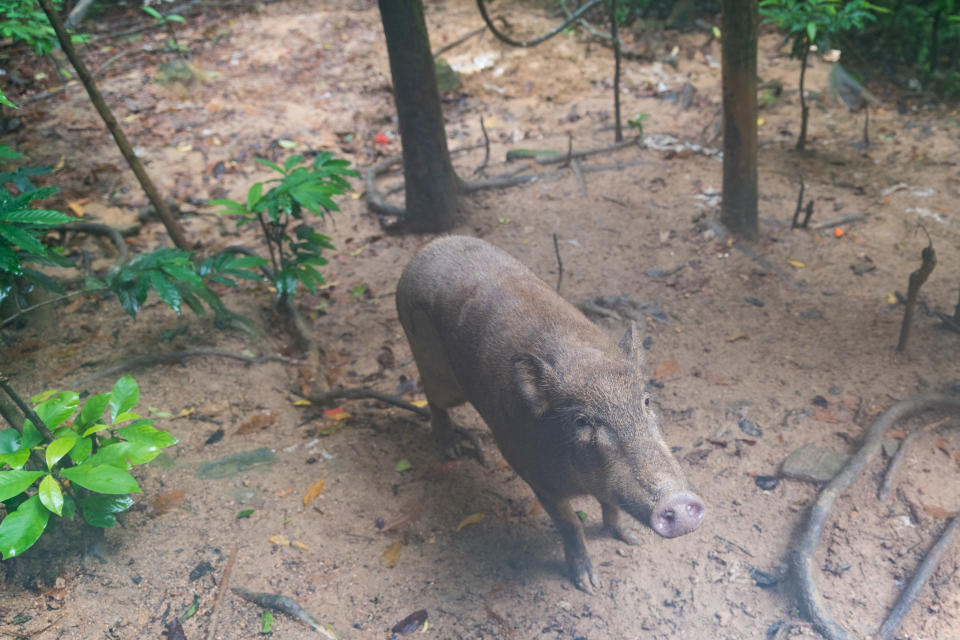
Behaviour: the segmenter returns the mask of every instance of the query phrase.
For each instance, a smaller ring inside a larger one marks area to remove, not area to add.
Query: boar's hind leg
[[[634,545],[640,544],[640,539],[622,524],[621,519],[622,512],[620,508],[614,504],[601,502],[604,527],[616,538],[627,544]]]
[[[562,499],[555,502],[538,495],[540,502],[553,521],[563,539],[566,561],[572,581],[577,588],[589,594],[594,594],[594,588],[600,588],[602,584],[599,578],[595,573],[586,548],[584,533],[581,521],[568,499]]]

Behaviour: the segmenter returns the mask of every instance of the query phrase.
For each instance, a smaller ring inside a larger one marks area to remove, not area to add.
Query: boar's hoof
[[[612,536],[624,543],[634,546],[642,544],[640,538],[627,528],[621,526],[613,527],[608,525],[607,528]]]
[[[665,498],[654,509],[651,519],[651,527],[660,535],[667,538],[677,537],[696,530],[703,520],[705,509],[702,500],[693,493],[682,491]]]
[[[592,595],[594,594],[594,589],[599,589],[603,586],[600,578],[595,574],[591,562],[588,557],[584,557],[584,561],[575,561],[570,563],[571,580],[577,588],[586,593]]]
[[[454,424],[452,431],[452,437],[443,441],[444,451],[446,456],[451,459],[457,459],[463,457],[464,454],[469,454],[476,458],[481,465],[486,466],[486,461],[480,441],[479,437],[473,431]],[[465,450],[464,443],[469,445]]]

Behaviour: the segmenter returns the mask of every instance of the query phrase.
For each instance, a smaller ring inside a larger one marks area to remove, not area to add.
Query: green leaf
[[[76,218],[55,210],[19,209],[17,210],[7,211],[0,213],[0,222],[7,222],[49,227],[60,225],[71,222],[76,221]]]
[[[12,245],[16,246],[29,253],[33,254],[42,255],[46,255],[46,248],[37,239],[33,233],[23,228],[5,224],[0,224],[0,238],[4,239]]]
[[[107,528],[115,526],[117,521],[115,515],[124,512],[135,503],[129,496],[111,496],[95,495],[81,499],[81,507],[85,521],[92,526]]]
[[[124,411],[115,417],[113,421],[116,425],[117,424],[131,420],[139,419],[142,417],[138,414],[133,412],[128,411]]]
[[[84,462],[89,465],[109,465],[121,469],[127,469],[132,465],[144,464],[159,455],[161,448],[149,443],[137,442],[119,442],[102,447]]]
[[[254,158],[254,161],[259,163],[272,169],[280,173],[284,173],[284,169],[277,164],[267,159],[257,157],[259,158]]]
[[[135,379],[130,376],[124,376],[117,381],[112,389],[109,404],[111,420],[115,420],[118,415],[127,411],[134,407],[137,403],[139,399],[139,388]]]
[[[172,22],[185,23],[186,21],[184,17],[178,14],[170,14],[166,16],[167,22]]]
[[[127,494],[141,491],[134,477],[124,470],[108,464],[90,465],[89,460],[78,466],[61,470],[61,474],[72,482],[89,490],[107,494]]]
[[[284,163],[284,173],[288,172],[302,162],[303,156],[301,155],[294,155],[287,158]],[[293,146],[288,148],[292,148],[296,146],[295,142]]]
[[[274,617],[271,611],[267,610],[263,610],[261,614],[260,622],[261,622],[260,634],[268,634],[272,632],[272,628],[274,624]]]
[[[252,185],[248,191],[247,200],[247,210],[254,211],[256,206],[261,200],[262,196],[263,182],[258,182]]]
[[[41,502],[45,508],[59,516],[62,516],[63,502],[63,494],[59,485],[51,475],[46,475],[41,481],[39,485],[38,494]]]
[[[174,310],[178,316],[181,315],[181,300],[180,295],[175,285],[165,278],[162,273],[156,270],[150,270],[149,275],[150,281],[152,286],[162,301]]]
[[[808,22],[806,26],[806,30],[810,45],[816,43],[817,28],[817,24],[813,22]]]
[[[79,406],[79,393],[71,391],[58,392],[47,400],[36,406],[34,410],[48,428],[54,429],[72,416]]]
[[[155,9],[151,7],[147,6],[142,6],[141,9],[156,20],[163,21],[163,16]]]
[[[22,447],[25,449],[30,449],[43,441],[43,438],[37,429],[30,420],[25,420],[23,425],[22,438]]]
[[[13,513],[9,513],[0,524],[0,553],[6,559],[16,556],[30,548],[42,534],[48,522],[50,513],[41,503],[38,496],[33,496],[21,504]]]
[[[99,421],[102,417],[110,402],[111,394],[107,393],[92,396],[86,400],[80,412],[79,421],[75,421],[75,426],[80,429],[88,427]]]
[[[8,454],[18,451],[22,446],[22,441],[20,433],[16,429],[8,428],[0,431],[0,454]]]
[[[55,464],[74,447],[77,437],[62,437],[56,439],[47,445],[45,455],[48,468],[52,469]]]
[[[30,456],[30,450],[27,448],[23,448],[13,453],[5,454],[0,454],[0,464],[4,464],[8,465],[13,469],[18,469],[24,466]]]
[[[91,438],[83,437],[82,438],[78,438],[76,443],[69,453],[69,455],[74,464],[78,464],[87,458],[91,454],[93,443]]]
[[[153,445],[162,448],[171,446],[179,442],[168,431],[156,429],[148,421],[143,422],[114,430],[117,436],[131,442],[139,442]]]
[[[248,518],[254,513],[255,509],[245,509],[238,512],[235,519],[243,519]]]
[[[10,470],[6,471],[0,471],[0,501],[5,501],[24,492],[40,477],[44,475],[43,471]]]
[[[408,470],[412,468],[412,463],[407,459],[405,458],[398,461],[395,466],[395,471],[399,472],[403,472]]]
[[[71,520],[74,518],[76,510],[76,504],[72,498],[68,495],[63,495],[64,499],[63,504],[61,517]]]

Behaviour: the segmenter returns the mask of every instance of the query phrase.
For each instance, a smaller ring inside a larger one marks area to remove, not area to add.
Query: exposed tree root
[[[799,592],[800,604],[816,630],[830,640],[850,640],[850,636],[829,614],[814,580],[814,553],[833,503],[856,479],[870,460],[879,452],[885,433],[899,420],[929,409],[947,409],[960,410],[960,397],[940,394],[931,394],[902,401],[892,406],[877,419],[867,431],[860,449],[845,466],[821,491],[810,511],[809,519],[800,540],[789,558]],[[942,554],[942,547],[948,545],[959,526],[956,516],[945,531],[944,536],[934,547],[922,563],[914,579],[902,593],[898,602],[880,630],[892,634],[932,569],[929,565],[934,565],[939,558],[934,552]]]
[[[189,357],[210,356],[219,357],[237,360],[249,364],[261,364],[267,362],[280,362],[284,364],[299,366],[305,362],[278,355],[269,355],[256,358],[212,348],[193,348],[165,353],[158,353],[132,357],[119,364],[78,379],[72,383],[77,386],[82,386],[99,379],[116,375],[140,368],[148,367],[172,360],[181,360]]]

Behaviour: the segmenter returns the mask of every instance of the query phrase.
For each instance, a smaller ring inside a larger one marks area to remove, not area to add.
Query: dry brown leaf
[[[819,408],[812,412],[813,419],[822,422],[833,424],[841,422],[833,413],[827,409]]]
[[[949,457],[952,457],[950,451],[949,443],[943,439],[938,439],[935,443],[935,447],[941,451]]]
[[[322,478],[314,483],[308,488],[303,497],[303,504],[305,507],[308,505],[321,494],[324,490],[326,479]]]
[[[396,540],[382,553],[381,560],[386,568],[394,568],[398,563],[399,557],[402,550],[402,545],[400,540]]]
[[[276,545],[285,546],[290,546],[290,541],[281,534],[279,534],[269,538],[268,541]]]
[[[181,504],[185,498],[186,492],[182,490],[175,490],[154,496],[149,502],[153,510],[154,515],[163,515]]]
[[[458,532],[465,527],[474,524],[481,522],[484,518],[484,513],[480,512],[477,512],[466,517],[460,522],[456,528],[457,533]]]
[[[276,416],[269,410],[264,410],[251,416],[239,426],[235,433],[240,435],[257,432],[275,424],[277,420]]]
[[[658,380],[665,380],[675,375],[679,370],[679,363],[675,360],[664,360],[658,364],[654,373],[653,377]]]
[[[295,492],[293,488],[285,488],[277,491],[276,494],[277,497],[283,497],[291,494]]]
[[[296,540],[291,541],[291,546],[300,549],[312,552],[312,549],[306,544]]]

